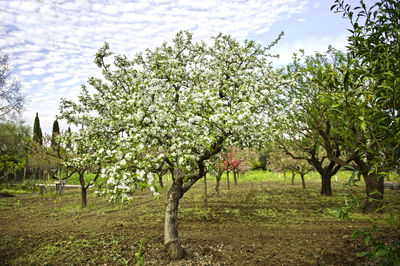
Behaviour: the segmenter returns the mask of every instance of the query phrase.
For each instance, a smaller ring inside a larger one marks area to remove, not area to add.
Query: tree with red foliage
[[[227,173],[227,179],[228,189],[230,189],[229,176],[229,172],[233,170],[235,186],[236,184],[237,186],[237,173],[239,173],[240,167],[241,164],[243,160],[234,158],[235,157],[235,153],[233,152],[228,152],[223,154],[223,161],[224,169]]]

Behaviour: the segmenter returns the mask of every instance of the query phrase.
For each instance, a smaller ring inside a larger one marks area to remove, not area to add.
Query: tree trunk
[[[220,178],[217,177],[216,180],[216,186],[215,188],[216,192],[218,198],[219,196],[219,192]]]
[[[228,191],[230,188],[229,175],[229,171],[225,171],[227,172],[227,181]]]
[[[292,177],[291,184],[294,185],[295,173],[294,171],[290,171],[292,172]]]
[[[363,212],[370,212],[374,211],[378,209],[382,206],[382,202],[384,197],[384,176],[382,175],[378,176],[373,172],[371,173],[367,173],[363,174],[364,179],[366,186],[366,192],[367,198],[363,207]]]
[[[182,181],[180,178],[176,178],[172,178],[173,181],[170,189],[167,195],[166,210],[165,214],[164,231],[164,243],[165,247],[171,258],[171,259],[175,260],[182,259],[185,255],[185,251],[181,245],[180,240],[178,234],[178,207],[182,192]]]
[[[85,208],[87,205],[87,189],[83,187],[81,188],[82,204],[82,208]]]
[[[207,200],[207,184],[206,173],[204,176],[204,207],[206,208],[208,207]]]
[[[303,189],[306,189],[305,179],[304,178],[304,174],[300,174],[301,176],[302,185]]]
[[[159,179],[159,184],[161,188],[165,187],[163,185],[162,174],[160,174],[158,175]]]
[[[241,176],[239,176],[243,179],[245,174],[245,170],[242,170],[241,172]]]
[[[332,196],[331,181],[331,176],[324,174],[326,175],[322,175],[320,172],[322,181],[321,190],[321,195],[328,196]]]
[[[234,181],[235,185],[237,185],[237,180],[236,171],[235,170],[233,171]]]
[[[79,177],[81,188],[82,204],[82,208],[85,208],[87,205],[87,189],[85,183],[84,176],[84,172],[79,172]]]

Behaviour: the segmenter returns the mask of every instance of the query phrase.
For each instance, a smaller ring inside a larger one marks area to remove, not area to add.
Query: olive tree
[[[259,139],[265,128],[267,100],[274,97],[283,81],[280,74],[272,68],[268,51],[275,42],[266,48],[252,41],[239,42],[227,35],[219,34],[211,40],[209,45],[204,42],[193,42],[190,32],[179,32],[170,44],[164,42],[160,47],[137,54],[132,60],[122,55],[115,56],[113,66],[109,61],[112,54],[107,43],[96,53],[95,62],[102,70],[103,79],[93,77],[89,79],[90,90],[83,84],[79,102],[63,100],[61,106],[61,118],[79,126],[90,136],[85,140],[99,148],[94,152],[99,159],[109,162],[102,169],[102,176],[106,181],[112,199],[127,198],[134,189],[147,186],[157,195],[152,169],[158,169],[162,163],[166,163],[172,174],[172,183],[167,195],[164,228],[164,243],[172,259],[182,258],[185,254],[178,235],[178,208],[180,199],[195,183],[204,176],[208,165],[227,147],[234,145],[248,146]]]

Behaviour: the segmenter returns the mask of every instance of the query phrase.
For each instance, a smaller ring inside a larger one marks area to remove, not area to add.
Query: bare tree
[[[25,102],[25,97],[21,93],[21,85],[19,81],[15,78],[10,66],[9,61],[8,55],[0,53],[0,121],[4,121],[8,118],[13,117],[21,111]]]

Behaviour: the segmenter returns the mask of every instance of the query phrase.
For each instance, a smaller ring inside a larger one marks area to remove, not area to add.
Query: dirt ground
[[[359,214],[350,222],[337,219],[333,214],[336,207],[343,204],[343,196],[338,195],[338,184],[334,184],[335,196],[323,197],[319,195],[319,181],[307,182],[308,189],[302,189],[299,184],[294,186],[275,181],[255,182],[240,180],[237,186],[232,184],[229,192],[222,183],[220,197],[216,197],[211,177],[208,186],[208,207],[203,207],[203,182],[199,182],[181,199],[179,217],[179,230],[181,241],[187,252],[185,259],[178,261],[171,261],[163,246],[163,222],[165,203],[165,190],[158,200],[151,197],[147,191],[136,194],[132,203],[113,204],[90,193],[86,210],[80,208],[80,190],[68,190],[60,197],[55,197],[54,193],[45,195],[29,194],[0,198],[0,265],[133,265],[141,261],[146,265],[369,265],[367,258],[357,258],[356,253],[368,250],[362,239],[343,238],[346,234],[350,236],[355,227],[371,226],[371,216]],[[400,238],[399,231],[394,231],[382,224],[379,236],[389,241]],[[399,193],[390,190],[385,192],[385,199],[400,207]]]

